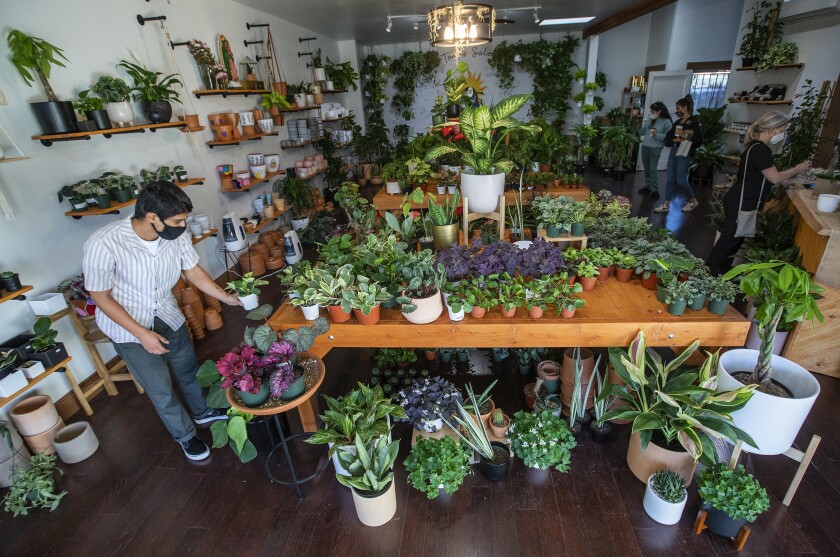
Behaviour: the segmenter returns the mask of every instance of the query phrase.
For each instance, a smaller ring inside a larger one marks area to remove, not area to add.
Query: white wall
[[[622,93],[625,87],[629,87],[631,76],[644,74],[651,33],[651,13],[643,16],[603,33],[599,36],[598,57],[598,69],[606,74],[608,79],[608,85],[606,93],[598,91],[596,95],[603,96],[605,103],[605,110],[620,105]]]
[[[93,230],[128,215],[87,217],[77,221],[65,216],[66,202],[60,206],[55,195],[62,185],[97,175],[108,168],[137,173],[140,169],[175,163],[183,164],[193,176],[207,177],[206,183],[185,189],[197,210],[208,213],[217,225],[223,213],[235,209],[241,216],[250,215],[249,202],[259,192],[268,191],[269,185],[257,187],[254,193],[222,194],[214,171],[215,165],[228,162],[245,169],[247,152],[281,152],[283,166],[289,166],[294,159],[313,152],[311,148],[281,151],[279,140],[287,137],[285,126],[280,129],[280,137],[210,150],[203,143],[211,139],[209,129],[193,135],[171,130],[61,143],[46,148],[29,138],[40,131],[27,103],[44,100],[39,87],[27,88],[9,61],[5,38],[11,28],[35,35],[64,49],[68,68],[55,68],[50,80],[60,99],[71,100],[103,74],[117,75],[115,64],[135,51],[151,69],[172,73],[169,48],[160,26],[150,22],[142,28],[135,19],[137,12],[147,16],[165,15],[174,42],[197,38],[213,44],[221,32],[228,37],[237,60],[247,55],[242,40],[264,38],[259,30],[246,31],[245,22],[270,23],[288,82],[310,79],[303,58],[297,58],[298,36],[317,36],[312,49],[319,47],[333,60],[340,60],[338,43],[275,17],[227,0],[180,0],[176,2],[115,2],[104,0],[32,0],[25,2],[1,0],[2,21],[0,51],[0,85],[9,105],[0,107],[0,122],[31,159],[0,166],[0,190],[13,208],[17,218],[13,222],[0,218],[0,268],[19,271],[23,283],[35,285],[34,295],[52,290],[62,279],[80,272],[83,244]],[[255,97],[204,97],[199,100],[185,93],[185,111],[198,113],[205,126],[207,113],[249,109],[255,105]],[[34,318],[26,302],[8,302],[0,306],[0,341],[30,329]],[[91,363],[66,319],[58,324],[59,340],[67,342],[75,375],[80,381],[94,372]],[[200,87],[198,69],[185,46],[174,50],[175,60],[182,71],[187,92]],[[219,241],[211,238],[197,245],[202,266],[215,276],[224,271],[215,254]],[[57,398],[70,390],[64,378],[57,375],[42,382],[36,389]],[[0,142],[9,155],[9,140],[0,136]]]
[[[666,71],[686,70],[686,63],[705,61],[728,60],[735,48],[735,41],[741,26],[740,21],[744,0],[680,0],[675,5],[671,38],[667,50]]]
[[[654,66],[666,64],[670,47],[676,4],[670,4],[662,8],[651,13],[650,35],[645,66]]]

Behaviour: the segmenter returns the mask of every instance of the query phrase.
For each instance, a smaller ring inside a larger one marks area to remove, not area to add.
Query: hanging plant
[[[507,41],[503,41],[494,48],[488,61],[489,66],[494,69],[496,76],[499,81],[499,86],[503,89],[508,89],[512,88],[514,81],[513,71],[514,65],[514,56],[518,54],[516,45],[510,45]]]
[[[414,102],[417,87],[431,82],[434,78],[436,71],[440,64],[440,57],[437,51],[416,52],[406,51],[397,59],[392,62],[390,69],[395,78],[394,83],[395,93],[391,103],[393,111],[401,116],[406,120],[411,120],[414,116],[412,109]]]

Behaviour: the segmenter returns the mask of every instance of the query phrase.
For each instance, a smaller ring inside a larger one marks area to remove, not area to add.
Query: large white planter
[[[79,422],[68,425],[57,432],[53,440],[53,444],[61,460],[67,464],[72,464],[80,462],[91,456],[99,448],[99,442],[89,423],[85,422]]]
[[[754,321],[749,328],[748,335],[745,345],[746,348],[759,351],[761,343],[761,339],[758,333],[758,326]],[[783,350],[789,334],[789,331],[777,331],[774,340],[773,355],[780,355]]]
[[[461,193],[463,198],[469,200],[468,204],[468,208],[471,213],[491,213],[495,211],[499,204],[499,198],[504,192],[504,181],[505,177],[504,173],[500,173],[492,175],[478,175],[463,173],[461,175]]]
[[[107,103],[105,107],[109,118],[112,124],[116,127],[128,126],[133,125],[135,119],[135,115],[131,104],[127,101],[117,102]]]
[[[769,455],[782,454],[790,448],[815,401],[820,391],[820,385],[811,373],[790,360],[774,355],[772,359],[772,377],[781,383],[793,393],[794,398],[781,398],[758,392],[754,392],[753,396],[744,408],[732,414],[733,423],[753,438],[758,447],[744,444],[744,450],[758,454]],[[758,360],[758,350],[736,349],[725,353],[720,356],[718,391],[731,391],[743,385],[729,375],[733,372],[752,372]]]
[[[388,489],[381,494],[375,497],[364,497],[358,494],[356,489],[352,489],[354,503],[359,520],[364,524],[368,526],[380,526],[388,522],[396,514],[396,506],[395,483],[393,480]]]
[[[679,503],[672,503],[665,501],[655,494],[651,487],[651,481],[653,474],[647,481],[643,502],[643,506],[648,515],[654,520],[665,525],[672,525],[677,523],[680,519],[687,501],[687,494],[684,494],[683,500]]]
[[[435,294],[426,298],[411,299],[411,303],[418,307],[412,312],[408,313],[402,312],[407,321],[416,324],[427,324],[433,322],[442,314],[443,308],[440,291],[436,290]]]
[[[258,305],[258,298],[257,294],[251,294],[244,297],[239,297],[239,298],[243,305],[243,309],[248,311],[255,309]]]

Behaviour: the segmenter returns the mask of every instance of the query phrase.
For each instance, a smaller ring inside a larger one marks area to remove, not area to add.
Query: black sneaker
[[[194,417],[194,421],[198,424],[204,424],[219,420],[223,420],[227,418],[227,414],[217,409],[213,408],[209,408],[204,412],[200,416]]]
[[[210,450],[208,446],[196,436],[193,436],[190,440],[180,443],[185,454],[188,459],[195,461],[206,459],[210,454]]]
[[[651,191],[649,187],[645,186],[645,187],[640,188],[638,192],[640,194],[647,194]]]
[[[656,199],[657,201],[660,197],[660,195],[658,191],[655,191],[650,194],[650,198],[655,201]]]

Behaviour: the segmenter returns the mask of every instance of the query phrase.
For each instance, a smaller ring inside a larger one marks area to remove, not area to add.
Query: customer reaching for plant
[[[198,265],[199,258],[192,245],[190,235],[183,235],[192,203],[184,192],[169,181],[158,181],[146,186],[138,196],[134,216],[114,222],[99,229],[86,241],[83,267],[86,287],[97,307],[96,320],[101,331],[110,338],[117,353],[125,362],[137,382],[144,388],[162,421],[190,460],[201,460],[209,456],[209,447],[195,435],[195,423],[202,424],[227,418],[224,413],[209,408],[195,376],[199,368],[183,316],[171,291],[182,272],[190,284],[206,294],[229,305],[242,305],[236,295],[227,293]],[[188,415],[173,388],[170,371],[174,378],[193,416]]]
[[[672,120],[666,106],[660,101],[656,101],[650,107],[650,115],[643,123],[639,129],[639,134],[643,137],[641,145],[641,156],[645,174],[645,185],[639,190],[640,194],[650,194],[651,200],[658,200],[660,196],[658,185],[658,165],[666,136],[672,125]]]
[[[668,161],[666,191],[665,202],[653,211],[657,213],[667,213],[670,208],[670,203],[674,196],[677,187],[687,191],[689,198],[682,208],[682,212],[690,212],[699,204],[688,181],[689,170],[694,154],[703,141],[702,127],[693,114],[694,103],[692,96],[688,95],[676,102],[676,115],[678,119],[667,133],[664,140],[664,146],[671,148]]]

